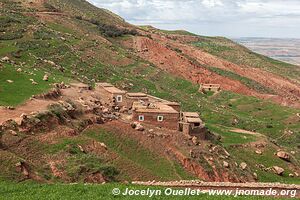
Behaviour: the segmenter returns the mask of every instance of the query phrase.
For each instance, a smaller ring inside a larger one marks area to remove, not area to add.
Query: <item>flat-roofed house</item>
[[[147,94],[143,93],[126,93],[126,98],[127,108],[132,108],[134,102],[140,102],[138,101],[142,102],[147,103],[149,102],[149,98]]]
[[[125,96],[126,92],[117,88],[112,85],[108,83],[97,83],[95,89],[100,95],[101,99],[104,103],[109,103],[107,104],[114,103],[120,106],[126,106]]]
[[[131,118],[135,121],[138,121],[142,123],[147,123],[158,127],[162,127],[174,130],[178,130],[179,114],[180,113],[173,108],[160,102],[152,103],[148,103],[144,104],[140,102],[134,102],[132,107],[133,113],[133,118]]]
[[[177,111],[180,112],[181,108],[181,105],[179,103],[175,102],[168,101],[154,96],[148,95],[149,101],[152,102],[159,102],[163,104],[167,105],[171,107]]]
[[[179,130],[188,135],[197,136],[198,138],[205,139],[205,134],[206,130],[205,125],[201,119],[200,118],[199,114],[195,112],[181,112],[180,117]]]
[[[220,84],[201,84],[199,90],[199,91],[206,92],[211,91],[216,92],[220,90],[221,88]]]

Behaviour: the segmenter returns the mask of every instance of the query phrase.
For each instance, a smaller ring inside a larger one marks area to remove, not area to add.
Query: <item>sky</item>
[[[130,23],[137,25],[151,25],[160,29],[173,30],[186,30],[200,35],[215,36],[223,36],[232,38],[243,37],[263,37],[286,38],[300,38],[300,0],[87,0],[91,3],[98,7],[105,8],[119,15]]]

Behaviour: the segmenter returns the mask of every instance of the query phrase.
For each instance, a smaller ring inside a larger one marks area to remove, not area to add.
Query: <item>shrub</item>
[[[105,178],[109,179],[110,181],[114,181],[115,179],[115,175],[116,177],[119,173],[119,172],[115,167],[111,166],[103,166],[99,168],[99,171],[103,174]]]
[[[75,16],[76,19],[81,20],[84,18],[81,16]]]
[[[51,32],[49,31],[44,28],[42,28],[34,32],[33,37],[34,35],[34,39],[48,40],[53,38],[56,36]]]
[[[65,119],[68,118],[67,112],[64,109],[61,105],[57,104],[53,104],[49,106],[49,111],[59,118],[59,119],[61,122],[65,122]]]
[[[91,20],[86,20],[95,25],[97,25],[99,31],[103,34],[108,37],[119,37],[127,34],[130,35],[136,35],[138,34],[137,30],[133,29],[127,29],[118,27],[114,25],[110,25],[106,24],[100,22],[95,19],[89,19]]]
[[[47,11],[52,12],[59,12],[59,9],[56,8],[52,5],[46,2],[44,3],[44,7],[45,7]]]

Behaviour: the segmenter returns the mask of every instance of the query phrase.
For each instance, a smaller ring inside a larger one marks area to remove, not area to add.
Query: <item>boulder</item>
[[[275,174],[280,175],[282,175],[283,174],[285,170],[282,168],[277,166],[273,166],[273,170]]]
[[[192,141],[194,145],[198,145],[199,143],[197,137],[193,136],[192,139]]]
[[[17,72],[22,72],[22,70],[23,69],[19,68],[18,67]]]
[[[135,129],[139,131],[144,131],[145,129],[142,125],[138,123]]]
[[[247,164],[245,162],[241,162],[243,163],[240,163],[240,167],[243,171],[244,170],[247,168]]]
[[[259,155],[262,155],[262,151],[260,150],[256,150],[255,153]]]
[[[23,113],[22,113],[20,117],[20,118],[25,119],[29,118],[28,117],[27,114]]]
[[[3,58],[2,56],[1,61],[6,62],[10,61],[10,58],[6,56],[4,57]]]
[[[48,81],[49,79],[49,77],[46,73],[43,78],[43,81]]]
[[[290,157],[288,153],[283,151],[279,151],[276,153],[277,157],[278,157],[284,160],[289,161],[290,161]]]
[[[17,132],[13,130],[9,130],[8,133],[14,136],[17,136],[18,135]]]
[[[290,177],[294,177],[294,174],[290,173],[289,176]]]
[[[9,80],[6,81],[9,83],[13,83],[15,81]]]
[[[131,122],[131,127],[135,129],[139,123],[137,122],[133,122],[132,124]]]
[[[258,180],[258,176],[257,173],[254,172],[253,175],[255,180]]]
[[[223,161],[223,165],[226,169],[227,168],[229,167],[229,163],[225,161]]]
[[[100,146],[107,150],[107,146],[103,143],[100,143]]]
[[[78,145],[79,150],[84,153],[85,153],[85,151],[81,145]]]

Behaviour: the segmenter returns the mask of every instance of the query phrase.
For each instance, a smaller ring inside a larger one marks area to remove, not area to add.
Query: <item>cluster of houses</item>
[[[119,107],[125,107],[131,111],[131,120],[136,121],[142,123],[149,124],[153,125],[157,127],[166,128],[172,130],[179,130],[185,134],[193,136],[197,136],[198,138],[205,139],[205,131],[206,133],[205,125],[200,118],[198,113],[194,112],[182,112],[180,104],[176,102],[173,102],[162,99],[143,93],[132,93],[116,88],[112,84],[108,83],[96,83],[95,89],[100,95],[101,101],[106,104],[113,104]]]

